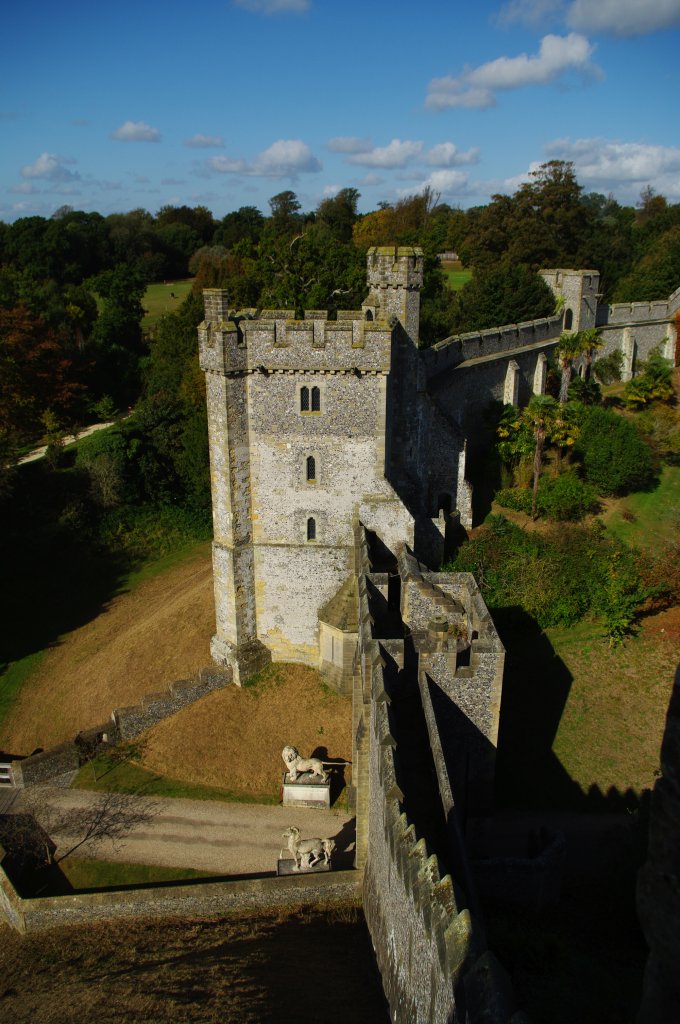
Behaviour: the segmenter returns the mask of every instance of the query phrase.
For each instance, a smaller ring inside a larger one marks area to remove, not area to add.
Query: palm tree
[[[600,331],[596,328],[589,328],[579,332],[562,332],[556,350],[561,370],[561,381],[559,397],[560,404],[564,405],[568,400],[568,393],[573,363],[579,356],[584,356],[586,366],[584,379],[589,380],[594,352],[602,347],[603,343],[599,339]]]
[[[561,382],[559,396],[559,403],[565,405],[568,399],[568,390],[571,379],[572,367],[574,360],[583,353],[583,345],[581,333],[562,332],[556,350],[561,372]]]
[[[537,511],[537,496],[539,480],[542,466],[542,455],[545,442],[558,420],[560,413],[560,407],[554,398],[549,395],[534,395],[523,411],[523,416],[533,432],[535,443],[533,469],[532,517],[536,519]]]
[[[586,329],[580,333],[583,345],[583,353],[585,360],[585,367],[584,378],[587,382],[590,379],[593,359],[595,351],[602,349],[604,344],[600,337],[600,330],[594,327]]]

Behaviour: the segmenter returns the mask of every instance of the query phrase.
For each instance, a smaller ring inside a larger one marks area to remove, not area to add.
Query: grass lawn
[[[175,311],[179,307],[190,291],[193,283],[193,278],[184,280],[152,283],[148,286],[145,294],[142,299],[142,304],[145,314],[142,320],[142,327],[147,328],[153,325],[163,314]]]
[[[200,800],[210,800],[251,803],[277,804],[279,800],[278,796],[264,796],[186,782],[158,774],[143,767],[132,760],[114,763],[104,754],[90,764],[82,767],[73,783],[73,788],[97,791],[109,791],[150,796]]]
[[[459,268],[455,269],[450,269],[445,263],[441,266],[446,275],[448,287],[454,291],[458,291],[471,279],[473,274],[472,270]]]
[[[603,517],[609,531],[622,541],[631,546],[658,549],[666,542],[677,536],[680,525],[680,466],[663,465],[658,486],[654,490],[633,493],[612,503],[610,508]]]
[[[9,663],[4,671],[0,673],[0,724],[10,710],[15,699],[22,688],[39,666],[46,652],[42,650],[28,655],[14,662]],[[6,753],[16,753],[16,751],[6,751]]]
[[[592,810],[635,808],[643,791],[652,787],[659,764],[659,752],[678,653],[679,611],[674,608],[644,621],[639,633],[617,648],[610,648],[599,622],[585,621],[569,628],[556,627],[543,631],[529,621],[523,627],[514,620],[505,625],[502,614],[495,616],[507,651],[501,719],[497,776],[500,802],[510,807]]]
[[[68,857],[58,865],[74,889],[79,890],[108,888],[135,885],[146,885],[165,882],[173,882],[191,879],[215,877],[209,873],[187,868],[174,868],[151,865],[99,860],[89,860],[73,857]]]
[[[53,658],[54,652],[64,647],[64,641],[71,637],[77,638],[79,622],[74,628],[73,634],[67,631],[58,635],[41,649],[9,662],[0,674],[0,729],[10,713],[21,692],[29,688],[42,667],[46,657]],[[174,570],[181,571],[182,566],[209,550],[209,541],[199,540],[182,544],[162,557],[149,561],[134,571],[121,574],[113,581],[109,599],[117,595],[133,595],[139,586]],[[7,753],[30,753],[35,743],[28,749],[7,749]],[[75,651],[72,668],[77,668],[82,655]],[[0,740],[0,750],[4,746]]]

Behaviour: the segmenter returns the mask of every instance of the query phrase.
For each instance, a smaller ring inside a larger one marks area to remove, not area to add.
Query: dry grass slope
[[[318,757],[351,760],[351,699],[337,695],[320,684],[318,672],[303,665],[272,665],[260,675],[255,685],[244,688],[230,687],[214,692],[178,714],[160,723],[145,734],[143,764],[145,768],[189,782],[226,788],[244,795],[277,798],[284,766],[280,753],[286,744],[294,744],[307,757],[314,751]],[[349,768],[344,777],[349,780]]]
[[[167,572],[143,581],[133,591],[115,596],[101,615],[63,637],[46,655],[36,673],[28,681],[0,730],[0,748],[16,754],[29,754],[37,747],[48,747],[72,738],[78,731],[107,720],[114,708],[137,703],[145,693],[154,692],[210,663],[209,640],[215,629],[210,549],[207,543],[195,554]]]

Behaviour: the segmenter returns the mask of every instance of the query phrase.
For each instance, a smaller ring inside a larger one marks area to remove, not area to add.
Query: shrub
[[[597,380],[604,384],[608,384],[620,381],[622,372],[623,360],[623,353],[617,349],[611,353],[595,361],[592,366],[592,371]]]
[[[586,514],[596,512],[599,507],[596,489],[592,485],[585,483],[573,472],[566,472],[554,479],[542,482],[539,488],[537,505],[539,512],[551,519],[559,521],[572,521],[582,519]]]
[[[637,420],[637,424],[647,440],[660,457],[671,464],[680,464],[680,416],[676,410],[668,405],[655,403],[643,410]]]
[[[509,488],[504,488],[498,491],[495,496],[495,501],[502,507],[529,514],[531,514],[532,508],[532,492],[526,488],[518,487],[513,487]]]
[[[653,478],[653,464],[650,450],[633,424],[614,412],[595,406],[589,411],[573,450],[582,462],[586,479],[602,494],[624,494],[634,490],[642,489],[649,485]]]
[[[643,366],[643,372],[628,383],[625,388],[623,397],[627,405],[632,408],[641,408],[655,401],[668,401],[673,395],[672,374],[671,363],[660,354],[659,350],[655,349],[650,354],[649,360]]]
[[[614,644],[632,630],[635,619],[650,591],[639,570],[634,553],[619,542],[608,537],[600,525],[563,524],[549,529],[544,536],[523,530],[499,516],[492,516],[476,537],[462,546],[449,569],[473,573],[491,610],[517,608],[529,615],[543,628],[555,625],[573,625],[591,611],[602,616],[607,635]]]

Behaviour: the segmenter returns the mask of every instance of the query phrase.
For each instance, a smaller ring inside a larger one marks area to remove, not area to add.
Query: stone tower
[[[416,249],[370,251],[371,294],[361,310],[339,311],[337,321],[328,321],[325,311],[306,311],[304,320],[295,320],[293,310],[229,312],[227,294],[219,289],[205,291],[205,321],[199,326],[200,360],[206,376],[214,526],[213,562],[217,629],[210,648],[216,661],[233,666],[235,681],[243,682],[271,658],[344,668],[352,646],[344,641],[354,573],[354,524],[360,521],[394,551],[403,543],[414,544],[413,516],[389,481],[387,467],[393,360],[415,359],[422,257]],[[332,600],[342,591],[348,600]]]

